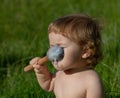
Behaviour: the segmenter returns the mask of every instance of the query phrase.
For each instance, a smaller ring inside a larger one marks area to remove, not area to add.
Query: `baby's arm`
[[[52,91],[53,90],[53,86],[54,76],[50,73],[48,69],[45,65],[46,64],[41,65],[37,64],[38,60],[41,60],[39,59],[41,58],[37,57],[35,58],[30,61],[30,65],[33,65],[36,76],[39,84],[44,90],[48,91]]]

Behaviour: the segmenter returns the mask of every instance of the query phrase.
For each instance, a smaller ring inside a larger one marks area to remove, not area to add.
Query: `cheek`
[[[67,50],[63,51],[65,52],[65,57],[63,58],[64,62],[68,64],[69,65],[74,63],[80,58],[80,54],[78,50],[73,50],[69,49],[71,50]]]
[[[76,59],[77,61],[79,57],[79,53],[77,52],[70,52],[72,53],[68,54],[68,56],[71,62],[76,62]]]

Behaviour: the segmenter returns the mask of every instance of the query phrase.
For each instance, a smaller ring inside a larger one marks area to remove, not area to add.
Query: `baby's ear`
[[[90,57],[93,56],[94,53],[93,52],[91,49],[87,49],[87,51],[86,49],[82,55],[82,58],[85,59]]]

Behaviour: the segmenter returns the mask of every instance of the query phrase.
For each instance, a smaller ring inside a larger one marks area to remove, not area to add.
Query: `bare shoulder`
[[[89,80],[89,83],[91,80],[91,82],[95,81],[93,82],[101,82],[101,80],[99,74],[94,70],[88,70],[85,72],[86,80]]]
[[[99,77],[98,73],[94,70],[92,69],[88,70],[85,71],[86,75],[92,77],[90,76],[95,77]]]
[[[86,98],[103,98],[104,94],[103,85],[100,77],[97,72],[93,70],[88,70],[90,71],[86,71],[86,75],[85,82],[86,80],[86,85],[87,89],[86,87],[87,91],[87,95],[90,96]],[[91,92],[95,91],[94,92],[94,93]]]
[[[86,84],[90,85],[94,84],[94,86],[97,85],[101,85],[102,84],[101,79],[101,78],[98,73],[94,70],[90,69],[92,70],[87,70],[83,72],[84,77]]]

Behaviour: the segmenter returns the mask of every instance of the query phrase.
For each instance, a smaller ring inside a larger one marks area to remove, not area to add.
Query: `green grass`
[[[101,63],[97,67],[96,69],[101,76],[104,84],[105,90],[106,98],[119,98],[120,96],[120,44],[119,46],[120,40],[120,21],[119,17],[120,17],[119,11],[120,7],[119,4],[119,0],[82,0],[0,0],[0,97],[3,98],[54,98],[54,93],[48,93],[42,90],[39,86],[35,77],[34,72],[28,73],[24,73],[23,69],[28,63],[30,59],[36,56],[44,56],[49,46],[47,34],[47,28],[50,22],[57,18],[67,14],[76,13],[86,13],[93,17],[97,17],[103,24],[102,39],[103,37],[103,55],[104,57]],[[48,66],[51,71],[54,71],[50,63]]]

